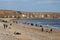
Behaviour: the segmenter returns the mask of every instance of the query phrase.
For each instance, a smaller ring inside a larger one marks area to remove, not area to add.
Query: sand
[[[53,29],[53,32],[46,32],[47,29],[49,31],[50,28],[44,28],[44,31],[42,33],[41,28],[42,27],[38,27],[25,24],[21,23],[11,23],[12,25],[11,24],[10,26],[10,22],[6,23],[8,25],[8,29],[7,27],[5,30],[3,26],[4,22],[0,22],[0,40],[60,40],[60,30]],[[13,34],[15,33],[13,32],[18,32],[22,34],[19,35]]]

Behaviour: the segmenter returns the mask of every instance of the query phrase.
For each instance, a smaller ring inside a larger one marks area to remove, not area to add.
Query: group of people
[[[52,32],[53,31],[52,27],[49,31],[47,30],[46,32]],[[41,29],[42,33],[44,30],[43,26]]]
[[[4,29],[6,29],[8,26],[8,24],[3,24]],[[10,26],[12,25],[11,23]],[[10,27],[9,26],[9,28],[10,28]]]
[[[35,24],[36,27],[37,26],[41,27],[41,31],[44,32],[45,30],[42,25]],[[48,32],[52,32],[53,31],[52,27],[51,29],[45,31]],[[32,23],[31,22],[31,26],[35,25]],[[30,24],[30,23],[26,23],[26,22],[23,24]]]
[[[45,31],[42,25],[35,24],[36,27],[37,26],[41,27],[41,30],[42,32]],[[53,31],[52,27],[49,31],[47,29],[46,32],[52,32]],[[13,21],[13,23],[19,23],[17,21]],[[30,23],[25,23],[27,22],[23,23],[24,24],[30,24]],[[32,27],[34,24],[32,22],[31,25]],[[10,25],[11,25],[11,24],[10,23]]]

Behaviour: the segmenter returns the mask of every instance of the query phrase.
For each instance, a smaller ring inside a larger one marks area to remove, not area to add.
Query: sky
[[[0,0],[0,10],[15,10],[20,11],[33,12],[60,12],[60,0]]]

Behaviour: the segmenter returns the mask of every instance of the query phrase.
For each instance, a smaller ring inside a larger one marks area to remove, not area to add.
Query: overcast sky
[[[17,10],[22,11],[35,12],[60,12],[60,0],[0,0],[0,9],[7,10]]]

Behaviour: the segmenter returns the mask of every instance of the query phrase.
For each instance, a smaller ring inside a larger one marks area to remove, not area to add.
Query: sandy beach
[[[4,22],[0,22],[0,40],[60,40],[60,30],[53,29],[53,31],[51,32],[46,32],[47,29],[49,31],[50,28],[44,28],[44,31],[42,33],[41,28],[42,27],[38,27],[25,24],[21,23],[13,23],[9,22],[5,23]],[[3,24],[7,24],[9,26],[5,29],[4,29]],[[18,35],[13,33],[16,32],[21,33]],[[8,21],[12,19],[7,20],[9,19],[7,18],[8,19],[4,19]],[[4,20],[3,18],[2,20]],[[11,24],[13,25],[10,25]]]

